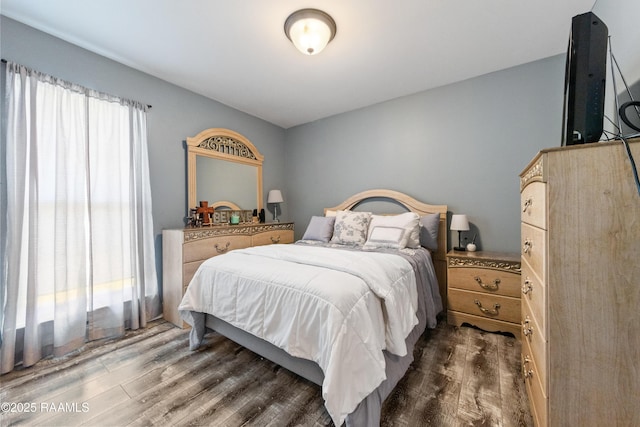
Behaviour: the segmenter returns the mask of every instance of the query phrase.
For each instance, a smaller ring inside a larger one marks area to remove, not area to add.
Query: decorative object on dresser
[[[201,228],[171,229],[162,231],[163,249],[163,317],[180,328],[185,326],[178,312],[178,306],[185,290],[199,266],[207,259],[237,249],[270,244],[283,244],[294,243],[294,222],[289,222],[259,224],[251,223],[237,225],[232,225]]]
[[[448,266],[447,313],[448,323],[459,326],[467,323],[488,331],[494,331],[509,332],[516,337],[520,337],[520,278],[521,264],[519,254],[480,251],[474,252],[464,252],[450,251],[447,255]]]
[[[640,371],[637,366],[640,355],[640,281],[640,202],[625,149],[618,141],[542,150],[520,174],[521,203],[522,313],[522,365],[532,414],[537,426],[567,426],[640,425]],[[640,156],[640,139],[628,144],[635,156]]]
[[[460,214],[454,214],[452,216],[450,229],[453,231],[458,231],[458,238],[459,242],[457,247],[454,247],[454,250],[459,251],[466,251],[465,247],[461,244],[461,235],[462,231],[467,231],[470,229],[468,219],[466,215]]]
[[[277,190],[270,190],[268,194],[268,196],[267,203],[275,205],[274,206],[274,216],[273,221],[275,222],[279,222],[279,220],[277,216],[278,214],[278,210],[279,204],[284,202],[283,197],[281,191],[276,189]]]

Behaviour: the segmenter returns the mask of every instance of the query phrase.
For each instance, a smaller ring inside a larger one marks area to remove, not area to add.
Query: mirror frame
[[[187,145],[188,205],[187,211],[197,206],[196,157],[201,156],[243,164],[256,167],[257,205],[258,212],[262,209],[263,192],[262,179],[262,166],[264,157],[257,149],[254,144],[241,134],[225,128],[211,128],[202,131],[193,137],[188,137],[186,141]],[[220,201],[210,201],[215,203]]]

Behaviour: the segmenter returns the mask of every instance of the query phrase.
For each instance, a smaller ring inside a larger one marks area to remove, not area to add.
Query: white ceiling
[[[594,0],[309,0],[304,2],[287,0],[0,0],[2,14],[92,51],[285,128],[432,88],[565,52],[572,16],[592,10]],[[323,52],[315,56],[305,56],[298,52],[286,37],[283,30],[284,21],[291,12],[306,7],[319,8],[330,14],[338,24],[336,37]]]

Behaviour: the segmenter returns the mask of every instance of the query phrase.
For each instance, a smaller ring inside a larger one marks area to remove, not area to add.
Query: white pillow
[[[406,229],[399,227],[392,227],[376,226],[369,232],[369,237],[363,247],[363,249],[388,248],[401,249],[406,247],[407,236]]]
[[[411,212],[408,212],[396,215],[372,215],[369,227],[369,238],[372,230],[377,227],[396,227],[405,229],[406,233],[406,247],[413,248],[418,248],[420,245],[420,218],[418,214]]]
[[[348,245],[355,245],[362,246],[367,240],[369,224],[371,217],[371,212],[363,212],[343,211],[341,210],[337,212],[334,228],[333,235],[330,242],[333,243]]]

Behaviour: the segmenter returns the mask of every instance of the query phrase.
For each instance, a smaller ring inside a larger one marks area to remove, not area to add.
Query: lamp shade
[[[282,195],[281,191],[276,189],[277,190],[270,190],[268,194],[268,196],[267,203],[281,203],[284,201]]]
[[[467,217],[467,215],[461,214],[454,214],[452,216],[450,229],[456,231],[467,231],[471,228],[469,228],[469,223]]]
[[[330,41],[334,38],[336,31],[336,26],[335,22],[331,16],[324,12],[316,9],[303,9],[295,12],[290,15],[285,22],[284,29],[286,35],[292,42],[299,51],[306,55],[314,55],[322,51]]]

